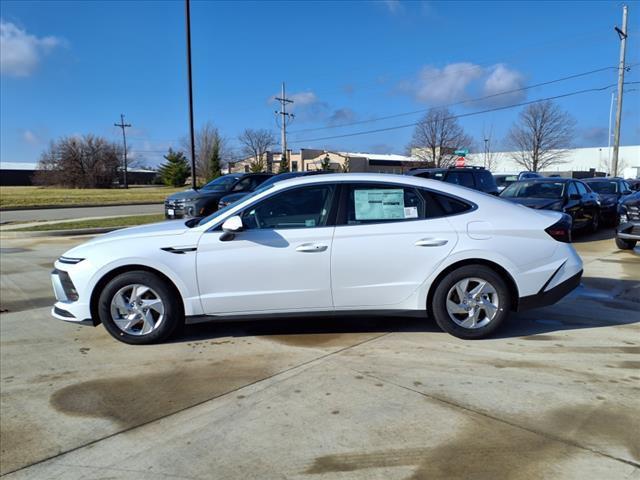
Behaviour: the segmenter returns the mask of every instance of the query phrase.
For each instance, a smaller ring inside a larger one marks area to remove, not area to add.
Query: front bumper
[[[616,232],[616,236],[621,239],[628,240],[633,240],[640,241],[640,222],[636,221],[631,221],[618,225]]]
[[[55,268],[51,274],[51,278],[54,294],[57,300],[51,311],[52,316],[57,319],[69,322],[94,326],[99,323],[91,318],[89,301],[79,296],[71,279],[66,271]]]

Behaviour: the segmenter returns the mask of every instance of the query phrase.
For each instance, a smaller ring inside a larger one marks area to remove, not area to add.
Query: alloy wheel
[[[146,335],[156,330],[161,324],[164,319],[164,314],[165,308],[161,297],[152,289],[148,286],[141,284],[131,284],[125,286],[118,290],[111,300],[110,309],[112,319],[119,329],[128,334],[137,336]]]
[[[464,328],[473,329],[481,328],[489,324],[497,315],[500,304],[500,300],[497,292],[494,286],[486,280],[475,277],[469,277],[460,280],[453,285],[449,291],[446,298],[446,308],[450,318],[458,325]]]

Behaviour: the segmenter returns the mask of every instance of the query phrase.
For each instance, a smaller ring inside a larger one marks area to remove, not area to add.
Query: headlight
[[[79,263],[85,259],[83,258],[78,258],[61,256],[58,260],[61,263],[74,265]]]
[[[628,221],[628,217],[626,212],[622,212],[619,217],[619,222],[620,224],[627,223]]]

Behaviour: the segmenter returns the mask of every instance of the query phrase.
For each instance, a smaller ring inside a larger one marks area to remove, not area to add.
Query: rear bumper
[[[543,291],[546,286],[539,292],[536,294],[519,298],[517,311],[522,311],[554,304],[564,297],[569,293],[579,286],[583,272],[581,269],[579,272],[548,290]]]

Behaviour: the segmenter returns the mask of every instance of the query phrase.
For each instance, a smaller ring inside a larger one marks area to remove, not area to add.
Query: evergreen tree
[[[288,159],[286,155],[281,158],[278,173],[282,173],[289,172],[290,169]]]
[[[159,169],[160,177],[165,185],[177,187],[183,186],[187,179],[191,173],[191,169],[188,161],[182,152],[175,152],[170,148],[168,152],[164,157],[167,161]]]

